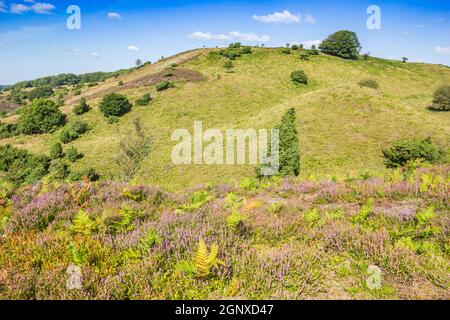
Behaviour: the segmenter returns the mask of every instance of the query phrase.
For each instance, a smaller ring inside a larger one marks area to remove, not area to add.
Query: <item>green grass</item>
[[[132,103],[145,93],[151,93],[153,99],[148,107],[135,107],[116,124],[108,124],[98,109],[99,98],[88,102],[94,110],[80,117],[93,129],[71,144],[86,156],[76,164],[74,168],[94,167],[106,178],[114,178],[118,172],[113,160],[119,146],[120,138],[128,135],[133,125],[133,120],[139,118],[153,137],[152,154],[147,158],[134,182],[160,185],[177,188],[204,183],[231,182],[240,181],[243,176],[253,176],[252,166],[176,166],[170,161],[171,149],[176,144],[169,139],[176,128],[188,128],[192,133],[194,120],[202,120],[205,128],[271,128],[279,122],[282,114],[293,106],[297,111],[302,157],[302,178],[358,176],[364,172],[382,173],[384,169],[381,154],[381,148],[401,138],[430,136],[437,145],[449,149],[450,114],[430,112],[426,108],[432,100],[433,91],[441,84],[450,82],[450,68],[436,65],[404,63],[372,58],[368,60],[350,61],[324,55],[311,57],[310,61],[301,61],[298,54],[286,55],[275,49],[254,49],[253,55],[245,55],[234,62],[233,73],[227,73],[223,66],[225,60],[207,54],[212,50],[206,50],[200,56],[176,67],[200,71],[205,77],[205,81],[194,83],[177,83],[175,88],[157,93],[154,87],[134,89],[116,88],[118,92],[126,94]],[[0,144],[11,143],[34,152],[48,153],[51,145],[57,141],[59,132],[49,135],[3,139]],[[182,60],[188,53],[141,69],[112,80],[91,89],[83,89],[82,95],[116,85],[119,80],[125,81],[161,70],[173,61]],[[290,78],[291,71],[303,69],[311,80],[308,86],[298,86],[291,83]],[[359,87],[358,81],[369,78],[376,80],[381,85],[378,90]],[[67,105],[63,110],[69,113],[69,121],[75,118]]]

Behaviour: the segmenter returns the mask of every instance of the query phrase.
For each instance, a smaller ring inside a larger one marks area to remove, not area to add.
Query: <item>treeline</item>
[[[36,87],[48,86],[55,87],[67,85],[73,85],[89,83],[99,82],[109,78],[117,76],[128,71],[128,69],[122,69],[117,71],[111,72],[99,72],[87,73],[79,75],[69,73],[56,75],[57,76],[49,76],[32,80],[25,81],[19,82],[13,85],[5,87],[5,89],[10,90],[15,90]]]

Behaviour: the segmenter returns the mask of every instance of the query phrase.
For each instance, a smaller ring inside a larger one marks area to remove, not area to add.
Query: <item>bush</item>
[[[306,61],[310,60],[309,55],[307,53],[303,53],[300,55],[300,59],[304,61]]]
[[[79,103],[79,104],[76,105],[73,110],[74,114],[79,115],[81,115],[88,112],[90,110],[90,106],[87,103],[85,98],[82,98]]]
[[[151,97],[149,93],[147,93],[140,98],[136,100],[136,105],[139,106],[147,106],[151,101]]]
[[[234,65],[232,61],[231,60],[227,60],[224,64],[224,68],[228,70],[230,70],[234,68]]]
[[[246,46],[242,48],[241,47],[240,53],[243,54],[251,54],[252,52],[252,48],[250,46]]]
[[[119,117],[113,116],[111,116],[107,118],[108,125],[109,124],[115,124],[119,122]]]
[[[131,110],[132,106],[128,99],[124,95],[112,93],[103,97],[103,98],[100,104],[100,109],[103,114],[107,117],[114,116],[118,117],[123,115],[127,113]]]
[[[173,83],[169,81],[161,81],[163,82],[159,82],[156,86],[156,89],[158,92],[166,90],[170,88],[174,87]]]
[[[50,133],[55,131],[65,123],[65,117],[60,111],[55,103],[49,100],[37,99],[24,109],[18,121],[19,131],[24,134],[28,135],[33,134]]]
[[[372,79],[364,79],[366,80],[361,80],[358,84],[363,87],[366,87],[374,89],[378,89],[379,87],[379,85],[377,81]]]
[[[237,43],[233,43],[229,45],[229,48],[233,48],[238,49],[241,47],[241,43],[239,42],[235,42]]]
[[[72,92],[74,96],[79,96],[81,94],[81,90],[80,89],[76,89],[72,91]]]
[[[0,139],[9,138],[20,134],[17,124],[5,124],[0,122]]]
[[[433,110],[442,111],[449,111],[450,109],[450,85],[444,85],[440,87],[434,92],[432,107],[429,107]]]
[[[36,99],[45,99],[51,97],[54,93],[52,87],[48,86],[44,86],[34,89],[27,94],[28,99],[31,101],[35,100]]]
[[[61,132],[60,137],[61,143],[62,141],[65,145],[77,139],[78,138],[88,130],[88,126],[86,123],[77,120],[73,122],[73,123],[69,125]]]
[[[33,183],[39,180],[47,174],[50,161],[47,157],[40,155],[34,155],[29,153],[28,151],[16,148],[10,145],[0,146],[0,170],[6,173],[5,178],[16,186],[20,185]]]
[[[78,151],[76,148],[72,147],[73,148],[69,148],[66,152],[66,157],[71,163],[75,162],[83,157],[84,156],[80,153]]]
[[[50,168],[50,179],[53,180],[63,180],[67,178],[70,173],[69,167],[63,160],[59,159],[52,162]]]
[[[294,71],[291,75],[291,79],[294,83],[303,84],[308,84],[308,77],[304,71],[300,70],[296,71]]]
[[[50,150],[50,155],[52,159],[59,159],[63,157],[63,149],[61,144],[59,143],[57,143],[53,145]]]
[[[291,46],[291,49],[295,51],[298,50],[299,50],[299,45],[294,44],[294,45]]]
[[[343,31],[339,31],[331,35],[325,40],[321,43],[319,47],[324,53],[335,56],[341,57],[347,59],[357,59],[361,49],[361,45],[355,32],[344,30]]]
[[[124,82],[123,81],[119,81],[118,84],[118,86],[123,86],[124,84]]]
[[[289,48],[284,48],[283,50],[282,48],[282,53],[287,54],[291,54],[291,49]]]
[[[446,152],[434,146],[430,138],[424,139],[415,139],[398,141],[389,148],[382,151],[385,161],[385,165],[389,168],[396,168],[405,166],[409,162],[417,160],[422,160],[433,164],[440,163],[444,158]]]

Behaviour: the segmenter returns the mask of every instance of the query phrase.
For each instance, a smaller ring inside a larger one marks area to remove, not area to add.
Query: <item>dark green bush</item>
[[[73,147],[70,147],[66,152],[66,158],[71,162],[75,162],[83,157],[84,156],[80,153],[79,153],[77,149]]]
[[[242,44],[239,42],[235,42],[237,43],[231,43],[229,46],[229,48],[233,48],[237,49],[241,48]]]
[[[296,70],[298,71],[294,71],[291,75],[291,79],[294,83],[301,84],[308,84],[308,77],[305,72],[301,70]]]
[[[77,139],[78,138],[88,130],[88,125],[81,121],[77,120],[72,123],[66,126],[63,130],[60,135],[60,140],[65,144],[67,144]]]
[[[166,90],[170,88],[174,87],[173,83],[169,81],[163,81],[156,84],[156,89],[158,92]]]
[[[339,31],[331,35],[325,40],[320,44],[319,49],[323,52],[330,55],[341,57],[347,59],[357,59],[361,49],[361,45],[355,32],[353,32],[346,30],[342,30],[344,31]]]
[[[152,99],[149,93],[148,93],[146,94],[145,94],[140,98],[136,100],[136,105],[139,106],[148,106]]]
[[[53,180],[63,180],[67,178],[69,176],[70,172],[69,166],[62,159],[58,159],[53,161],[52,162],[49,169],[50,177]]]
[[[52,159],[58,159],[62,158],[64,154],[63,153],[63,149],[61,144],[59,143],[57,143],[53,145],[50,150],[50,155]]]
[[[282,48],[282,53],[287,54],[291,54],[291,49],[289,48],[284,48],[283,50]]]
[[[81,115],[90,111],[90,107],[87,103],[85,98],[81,98],[80,102],[76,105],[73,109],[74,114],[79,115]]]
[[[53,132],[65,123],[65,117],[53,101],[41,99],[36,99],[28,106],[24,108],[18,122],[19,131],[24,134],[28,135],[33,134],[49,133]]]
[[[421,139],[402,140],[395,143],[389,148],[382,150],[383,155],[385,159],[385,165],[389,168],[403,167],[409,162],[417,160],[421,160],[433,164],[440,163],[445,158],[445,151],[442,150],[433,145],[431,138]]]
[[[43,87],[39,87],[32,90],[26,95],[30,101],[32,101],[36,99],[45,99],[51,97],[54,93],[54,92],[51,86],[41,86]]]
[[[440,87],[434,92],[432,107],[429,107],[433,110],[440,111],[449,111],[450,109],[450,85],[444,85]]]
[[[242,47],[240,51],[241,54],[251,54],[252,52],[252,48],[249,46],[244,46],[246,47]]]
[[[10,145],[0,146],[0,171],[6,172],[5,178],[16,186],[20,185],[33,183],[39,180],[47,174],[50,162],[50,158],[40,155],[34,155],[25,150],[16,148]]]
[[[123,95],[115,93],[111,93],[103,97],[103,98],[100,104],[100,109],[103,114],[107,117],[114,116],[118,117],[123,115],[127,113],[131,110],[132,106],[128,99]]]
[[[299,50],[299,45],[294,44],[294,45],[291,46],[291,49],[295,51],[298,50]]]
[[[303,53],[300,55],[300,59],[304,61],[306,61],[310,60],[309,55],[307,53]]]
[[[358,84],[362,87],[366,87],[374,89],[378,89],[379,87],[379,85],[377,81],[372,79],[364,79],[366,80],[361,80]]]
[[[0,139],[9,138],[20,134],[19,129],[17,124],[5,124],[1,122],[0,123]]]

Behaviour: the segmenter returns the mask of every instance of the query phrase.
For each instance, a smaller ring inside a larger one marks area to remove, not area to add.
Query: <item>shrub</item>
[[[251,54],[252,52],[252,48],[250,46],[246,46],[242,48],[241,47],[240,53],[243,54]]]
[[[169,81],[163,81],[156,84],[156,89],[158,92],[166,90],[170,88],[174,87],[173,83]]]
[[[10,145],[0,146],[0,170],[6,173],[6,179],[15,185],[29,184],[38,181],[48,173],[48,170],[50,161],[47,157],[40,155],[34,155],[25,150],[16,148]]]
[[[9,138],[20,134],[19,129],[17,124],[5,124],[0,122],[0,139]]]
[[[53,145],[50,150],[50,155],[52,159],[58,159],[63,157],[63,149],[61,144],[59,143],[57,143]]]
[[[118,84],[119,86],[123,86],[124,84],[124,82],[123,81],[119,81]]]
[[[284,48],[283,50],[282,48],[282,53],[287,54],[291,54],[291,49],[289,48]]]
[[[372,79],[364,79],[366,80],[361,80],[358,84],[362,87],[366,87],[374,89],[378,89],[379,87],[379,85],[377,81]]]
[[[66,152],[66,157],[71,163],[75,162],[83,157],[84,156],[80,153],[79,153],[77,149],[73,147],[70,147]]]
[[[293,44],[295,45],[292,45],[291,49],[295,51],[298,50],[299,50],[299,45]]]
[[[88,125],[85,123],[81,121],[76,120],[65,128],[61,133],[60,136],[60,140],[65,144],[69,143],[77,139],[81,135],[85,133],[88,129]]]
[[[241,43],[239,42],[235,42],[237,43],[231,43],[229,46],[229,48],[233,48],[238,49],[241,47]]]
[[[324,53],[335,56],[341,57],[347,59],[357,59],[358,56],[361,49],[361,45],[355,32],[344,30],[343,31],[339,31],[331,35],[325,40],[321,43],[319,47]]]
[[[63,160],[59,159],[57,159],[51,163],[50,169],[50,173],[49,175],[51,180],[63,180],[67,178],[69,176],[70,172],[69,167]]]
[[[300,70],[292,72],[291,76],[291,80],[295,83],[300,84],[308,84],[308,77],[304,71]]]
[[[79,115],[81,115],[88,112],[90,110],[90,106],[87,103],[85,98],[82,98],[79,103],[79,104],[76,105],[73,110],[74,114]]]
[[[81,94],[81,90],[80,89],[76,89],[72,91],[73,95],[76,96],[80,95]]]
[[[107,117],[114,116],[118,117],[123,115],[130,111],[132,107],[131,103],[128,100],[124,95],[112,93],[103,97],[103,98],[100,104],[100,109],[103,114]]]
[[[27,94],[28,99],[31,101],[35,100],[36,99],[45,99],[51,97],[54,93],[53,89],[49,86],[44,86],[34,89]]]
[[[432,107],[429,107],[433,110],[442,111],[449,111],[450,109],[450,85],[444,85],[440,87],[434,92]]]
[[[228,70],[230,70],[234,68],[234,65],[232,61],[231,60],[227,60],[224,64],[224,68]]]
[[[56,104],[49,100],[37,99],[24,109],[18,121],[19,131],[24,134],[28,135],[32,134],[49,133],[53,132],[65,123],[65,117],[58,108]]]
[[[111,116],[107,118],[108,125],[109,124],[115,124],[119,122],[119,117],[113,116]]]
[[[140,98],[136,100],[136,105],[139,106],[147,106],[151,101],[151,97],[149,93],[145,94]]]
[[[306,61],[310,60],[309,55],[307,53],[303,53],[300,55],[300,59],[304,61]]]
[[[423,139],[415,139],[399,141],[393,144],[390,148],[382,150],[383,155],[385,159],[385,165],[389,168],[396,168],[405,166],[409,162],[417,160],[423,160],[432,163],[440,163],[444,159],[445,153],[444,151],[434,146],[430,138]]]

